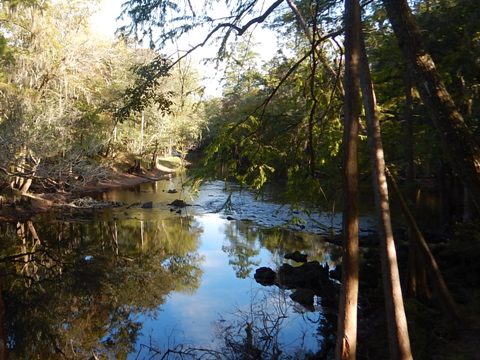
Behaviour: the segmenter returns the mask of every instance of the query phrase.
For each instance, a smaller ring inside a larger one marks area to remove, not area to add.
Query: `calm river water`
[[[329,345],[332,326],[331,317],[335,310],[317,305],[309,311],[291,300],[289,290],[261,286],[253,278],[256,268],[267,266],[275,270],[284,262],[297,263],[283,259],[286,253],[297,250],[309,255],[309,259],[335,267],[339,254],[339,248],[323,241],[319,233],[339,231],[340,217],[334,214],[312,214],[308,216],[276,202],[268,194],[262,199],[256,199],[251,193],[221,182],[213,182],[203,185],[196,197],[182,189],[179,177],[166,180],[102,194],[98,201],[118,202],[117,207],[103,209],[71,208],[50,212],[28,222],[13,224],[0,224],[2,287],[5,309],[7,341],[13,359],[164,359],[185,358],[189,359],[304,358],[306,354],[325,350]],[[177,199],[182,199],[192,206],[176,208],[168,204]],[[374,227],[368,218],[362,220],[362,229],[366,231]],[[76,206],[86,205],[91,200],[85,199]]]

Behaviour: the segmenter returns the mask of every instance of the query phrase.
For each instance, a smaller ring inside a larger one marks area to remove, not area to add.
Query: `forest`
[[[173,167],[188,164],[189,187],[220,179],[234,183],[260,196],[273,185],[283,202],[307,213],[319,210],[342,213],[341,232],[324,234],[328,240],[341,246],[341,265],[337,265],[339,290],[332,350],[303,358],[320,359],[479,359],[480,321],[480,147],[480,10],[477,0],[207,0],[203,1],[129,0],[122,2],[122,24],[113,40],[96,34],[90,21],[98,2],[91,0],[1,0],[0,5],[0,222],[18,224],[16,233],[37,237],[29,221],[66,199],[71,200],[123,176],[136,176],[143,181],[158,179]],[[14,255],[0,250],[0,322],[0,359],[6,359],[16,343],[9,334],[8,303],[18,293],[5,262],[25,255],[25,248]],[[261,60],[255,35],[259,27],[277,34],[277,51],[270,60]],[[202,80],[205,63],[214,64],[220,77],[221,95],[209,95]],[[198,282],[187,274],[193,267],[198,274],[198,258],[190,257],[191,263],[174,262],[183,274],[176,285],[194,289]],[[362,235],[358,218],[367,211],[374,213],[376,228],[373,240]],[[198,43],[167,57],[172,43],[180,42],[197,32],[205,35]],[[158,283],[172,275],[157,270],[154,258],[143,259]],[[205,45],[214,51],[199,64],[193,56]],[[295,358],[244,352],[242,359]],[[167,286],[155,289],[145,303],[168,293]],[[112,232],[110,228],[97,231],[101,237]],[[67,358],[89,358],[60,352]],[[0,240],[6,244],[13,241],[4,234]],[[112,270],[113,276],[129,278]]]

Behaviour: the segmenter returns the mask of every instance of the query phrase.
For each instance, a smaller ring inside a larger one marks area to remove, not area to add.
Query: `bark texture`
[[[0,360],[8,360],[7,337],[6,323],[5,314],[5,306],[3,298],[2,289],[2,283],[0,279]]]
[[[339,308],[336,353],[336,359],[356,359],[358,286],[358,161],[357,157],[358,139],[358,125],[360,108],[359,85],[360,8],[357,0],[345,0],[345,90],[344,113],[344,137],[343,141],[344,159],[343,167],[344,183],[343,246],[342,269],[342,283]]]

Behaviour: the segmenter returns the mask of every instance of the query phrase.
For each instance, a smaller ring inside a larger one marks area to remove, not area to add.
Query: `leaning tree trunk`
[[[40,158],[34,156],[30,150],[24,145],[22,147],[16,160],[15,171],[13,175],[13,179],[10,184],[11,188],[18,191],[21,195],[25,195],[29,190],[37,171],[37,169],[40,163]]]
[[[307,22],[300,12],[293,0],[287,0],[288,5],[294,14],[296,18],[298,23],[311,45],[314,46],[314,50],[318,58],[327,71],[329,72],[334,79],[339,78],[339,74],[331,65],[329,61],[317,44],[315,44],[315,36],[318,29],[314,29],[313,34],[310,31],[308,27]],[[340,79],[338,86],[341,95],[344,96],[344,88]],[[319,37],[323,36],[320,32]]]
[[[375,97],[362,31],[361,33],[360,81],[366,117],[367,130],[372,166],[372,176],[378,222],[378,230],[380,241],[380,252],[382,268],[382,273],[387,323],[390,354],[390,359],[412,359],[407,322],[404,307],[397,259],[390,214],[388,189],[386,180],[384,155]]]
[[[358,279],[358,166],[357,152],[358,142],[358,125],[360,108],[359,87],[359,55],[360,39],[359,35],[360,23],[360,8],[357,0],[346,0],[344,20],[345,24],[345,78],[344,117],[344,136],[343,141],[344,161],[343,165],[344,185],[343,242],[342,273],[342,282],[339,307],[336,352],[336,359],[355,359],[356,355],[357,329]]]
[[[480,164],[480,147],[473,137],[462,116],[458,110],[440,77],[432,59],[425,49],[422,43],[420,31],[406,0],[383,0],[390,21],[408,66],[411,78],[416,80],[416,87],[434,125],[438,131],[444,148],[451,165],[458,173],[472,197],[477,209],[480,209],[480,177],[478,171]]]
[[[388,169],[386,169],[386,173],[390,178],[393,189],[399,200],[402,211],[412,232],[412,240],[421,256],[424,265],[427,269],[430,276],[431,282],[435,289],[440,302],[440,304],[450,318],[452,320],[459,324],[462,320],[461,313],[448,288],[438,265],[412,214],[408,208],[405,200],[402,195],[394,178],[390,173]]]

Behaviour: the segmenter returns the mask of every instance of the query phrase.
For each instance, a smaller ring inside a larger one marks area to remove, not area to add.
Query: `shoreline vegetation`
[[[114,189],[133,187],[144,183],[157,181],[167,179],[188,165],[186,161],[178,162],[165,159],[158,161],[154,169],[146,170],[142,168],[131,171],[124,171],[113,168],[109,169],[110,172],[106,178],[101,180],[92,180],[82,185],[77,186],[71,190],[60,190],[53,192],[46,192],[40,193],[32,192],[22,195],[0,198],[0,221],[12,222],[16,221],[29,219],[40,213],[46,212],[56,207],[68,206],[68,204],[75,200],[83,197],[108,191]]]

